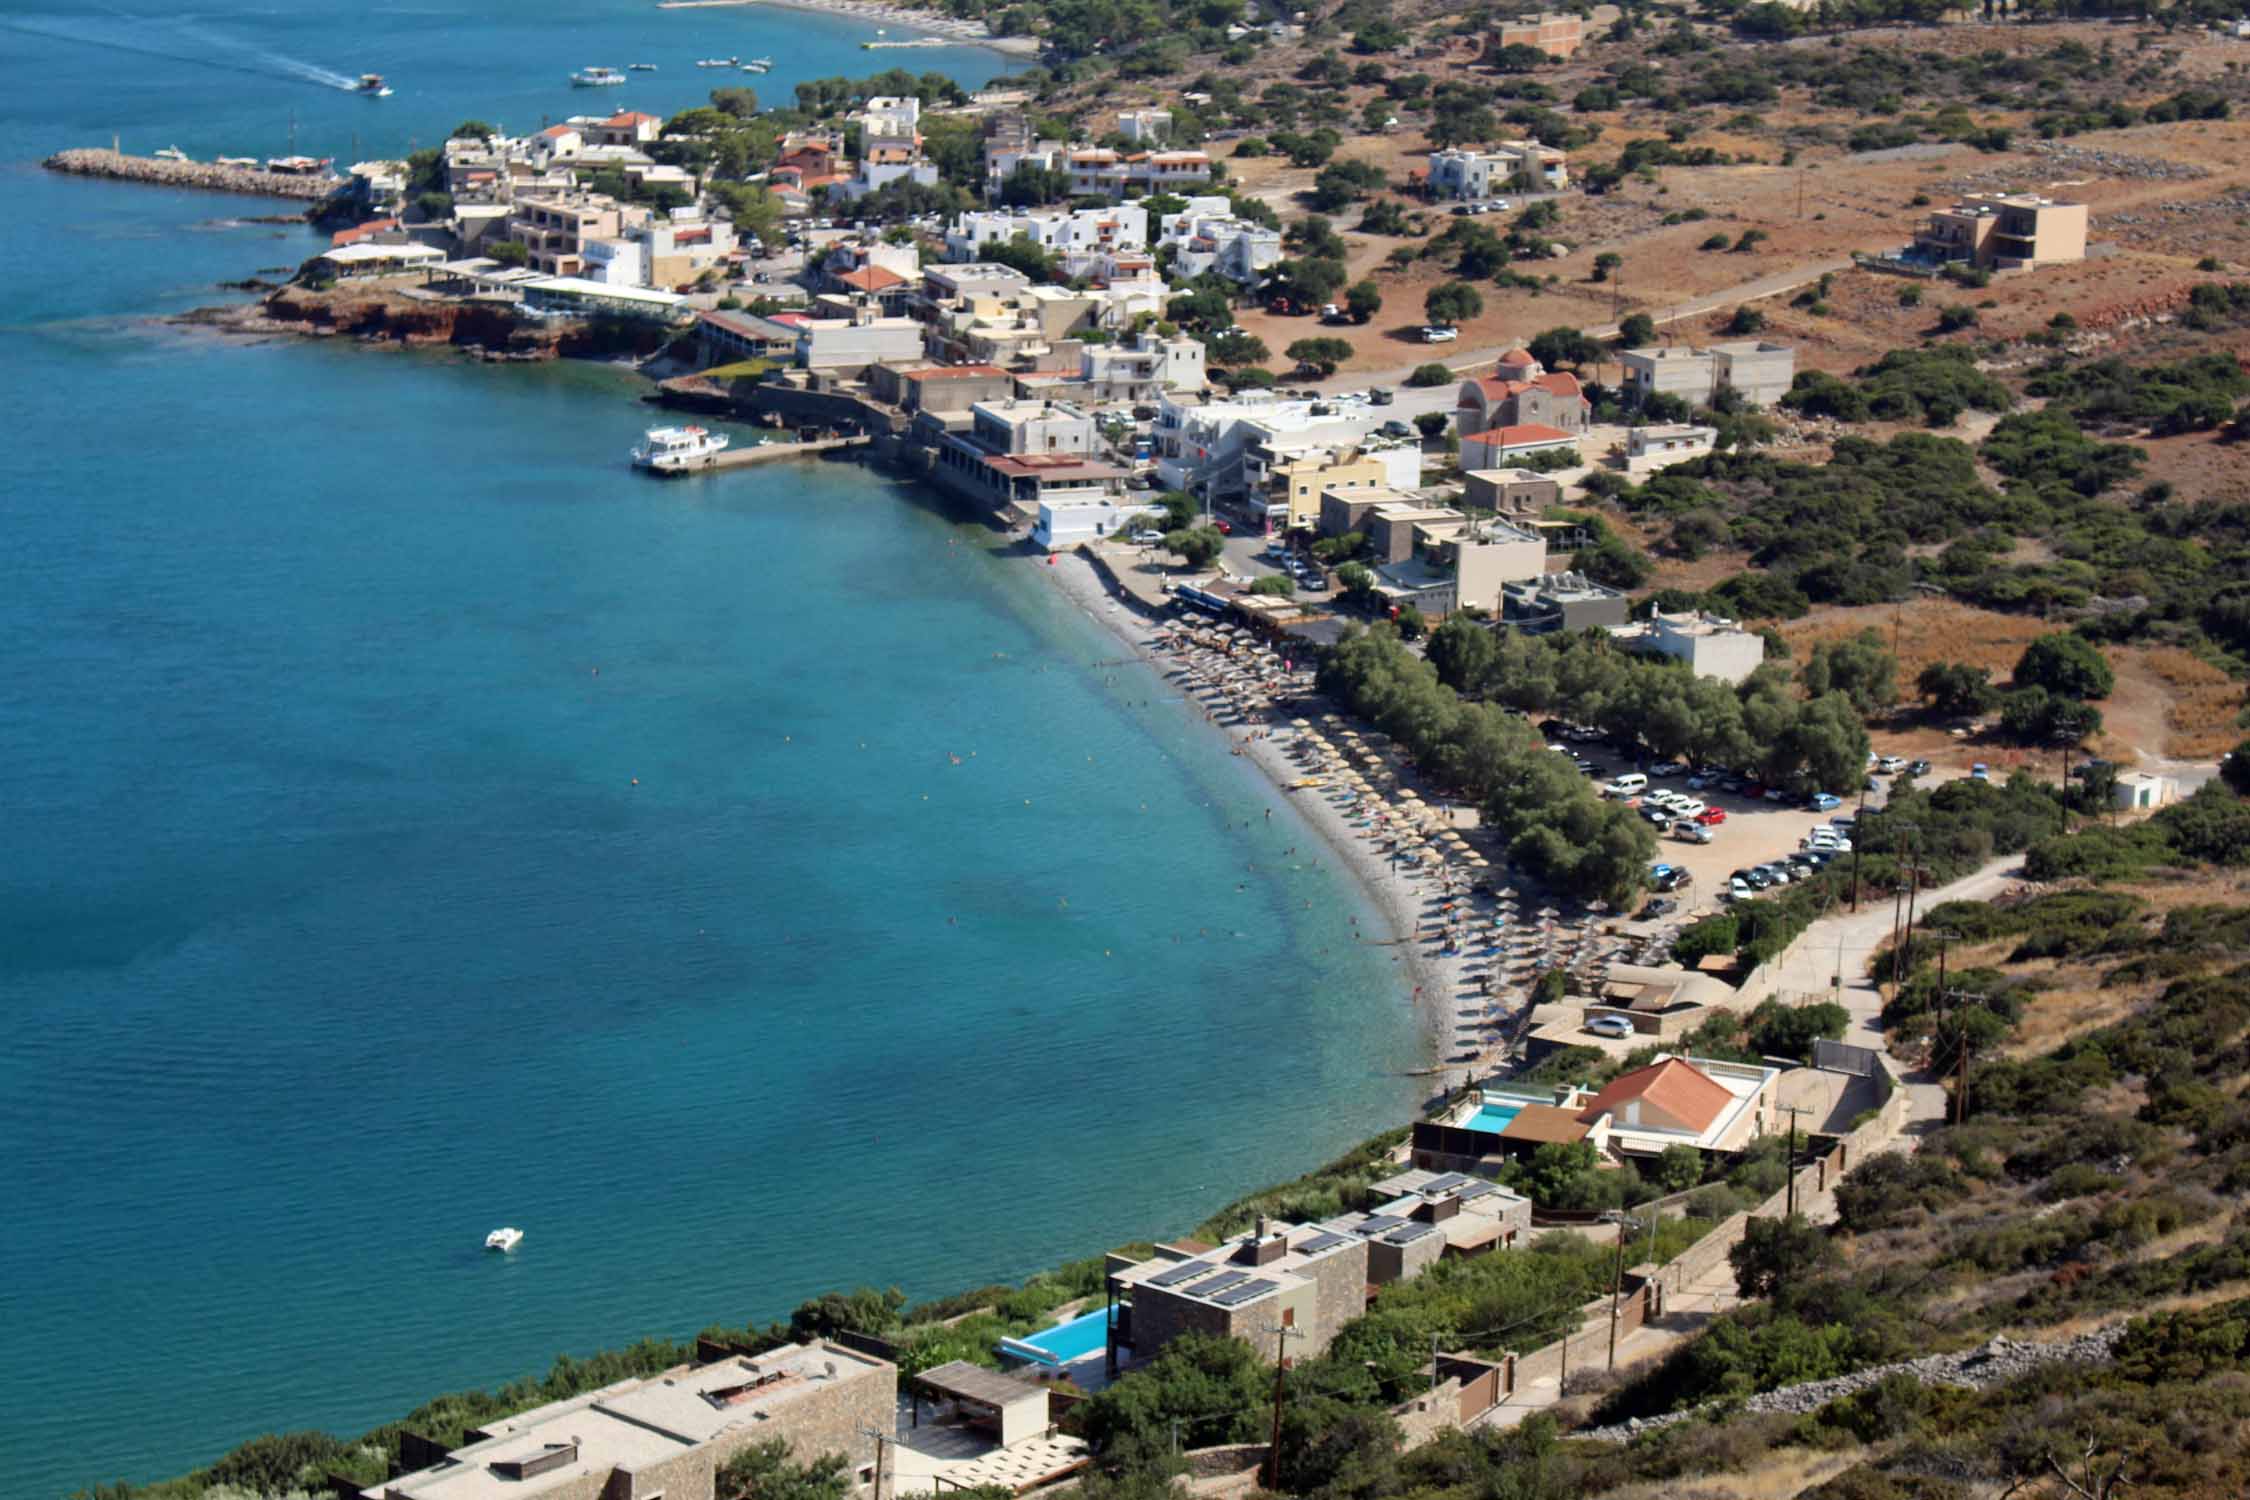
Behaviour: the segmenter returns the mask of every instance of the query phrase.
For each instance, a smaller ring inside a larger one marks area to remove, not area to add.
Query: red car
[[[1223,535],[1231,535],[1232,530],[1231,523],[1223,518],[1217,518],[1214,523],[1217,530]]]
[[[1708,807],[1702,812],[1696,815],[1694,821],[1705,826],[1716,826],[1725,822],[1728,815],[1724,809],[1716,807]]]

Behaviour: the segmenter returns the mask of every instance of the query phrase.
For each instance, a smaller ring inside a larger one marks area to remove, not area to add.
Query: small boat
[[[732,56],[725,58],[708,58],[699,60],[696,65],[703,68],[733,68],[739,66],[741,60]]]
[[[759,57],[747,61],[741,64],[742,70],[755,73],[763,73],[771,71],[774,65],[774,60],[770,57]]]
[[[693,469],[711,467],[719,454],[729,446],[731,440],[726,434],[714,434],[699,426],[652,428],[645,432],[643,445],[630,450],[634,465],[659,474],[683,473]]]
[[[570,83],[576,87],[599,87],[623,85],[628,81],[625,74],[609,67],[591,66],[570,75]]]
[[[484,1242],[486,1249],[505,1253],[513,1250],[523,1240],[523,1230],[513,1227],[501,1227],[490,1232]]]
[[[382,75],[371,73],[361,74],[352,91],[373,97],[391,97],[393,92],[387,85]]]
[[[223,156],[214,159],[217,166],[248,170],[260,170],[263,164],[256,158],[227,157]]]
[[[175,146],[170,146],[154,151],[153,156],[157,159],[183,163],[191,162],[191,158],[183,151]]]
[[[628,66],[630,71],[658,71],[658,65],[647,63],[635,63]]]

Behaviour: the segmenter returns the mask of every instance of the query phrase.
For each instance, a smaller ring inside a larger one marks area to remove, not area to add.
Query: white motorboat
[[[740,60],[734,57],[726,58],[709,58],[698,60],[696,66],[704,68],[733,68],[739,66]]]
[[[628,66],[630,71],[657,71],[659,66],[651,63],[635,63]]]
[[[652,428],[646,431],[643,444],[631,450],[631,458],[635,465],[659,474],[674,474],[713,466],[718,455],[727,449],[731,441],[727,435],[713,433],[699,426]]]
[[[596,66],[590,66],[571,75],[570,82],[574,87],[601,87],[622,85],[628,82],[627,75],[612,68]]]
[[[501,1227],[490,1232],[484,1241],[485,1249],[502,1252],[510,1252],[523,1240],[523,1230],[513,1227]]]
[[[740,66],[742,71],[758,74],[769,73],[774,65],[771,57],[762,57],[743,62]]]
[[[183,151],[175,146],[170,146],[156,150],[152,154],[157,159],[183,163],[188,163],[192,159]]]
[[[389,88],[381,75],[372,73],[361,75],[353,91],[361,94],[380,98],[392,96],[393,91]]]

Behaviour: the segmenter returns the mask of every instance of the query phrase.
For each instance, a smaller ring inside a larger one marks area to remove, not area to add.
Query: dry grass
[[[1757,1463],[1735,1472],[1631,1484],[1602,1492],[1601,1500],[1788,1500],[1862,1462],[1867,1457],[1863,1449],[1837,1453],[1787,1447],[1771,1453]]]
[[[2017,1059],[2042,1055],[2079,1036],[2121,1020],[2154,997],[2163,986],[2152,982],[2103,988],[2091,974],[2083,983],[2061,984],[2030,997],[2012,1038],[2002,1054]],[[2028,964],[2018,972],[2029,972]]]

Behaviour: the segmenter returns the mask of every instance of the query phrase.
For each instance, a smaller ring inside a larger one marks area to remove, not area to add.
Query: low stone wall
[[[338,187],[338,179],[330,176],[313,177],[131,155],[104,149],[66,149],[45,159],[42,166],[56,172],[177,188],[245,194],[313,201],[325,198]]]

